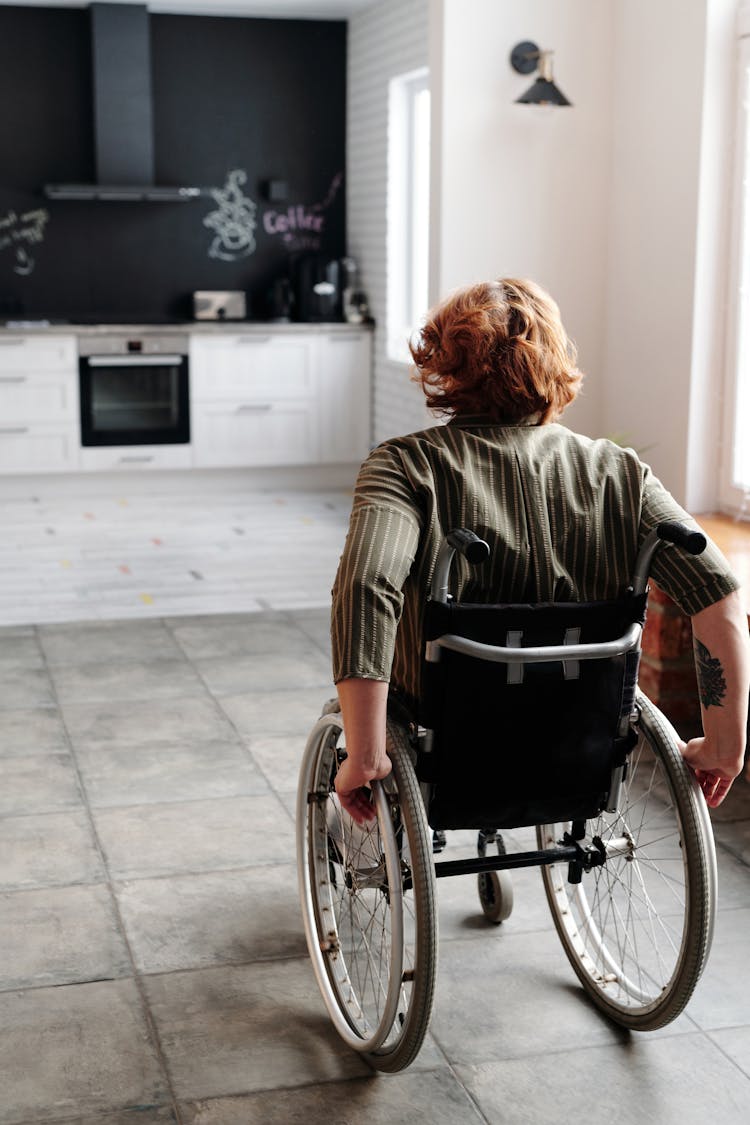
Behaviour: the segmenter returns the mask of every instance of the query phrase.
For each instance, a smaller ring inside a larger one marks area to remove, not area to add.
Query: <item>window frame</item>
[[[431,103],[427,103],[427,119],[423,124],[422,141],[425,148],[422,161],[418,160],[416,119],[419,111],[419,97],[430,94],[429,71],[427,67],[420,68],[394,77],[389,80],[386,267],[387,291],[386,314],[386,355],[391,362],[411,363],[408,340],[416,325],[417,318],[426,312],[429,272],[429,225],[430,165],[429,156]],[[425,307],[418,309],[415,289],[417,269],[424,280]],[[426,196],[425,212],[417,218],[421,200]]]
[[[750,382],[750,2],[743,2],[737,12],[734,143],[730,225],[729,284],[727,307],[727,341],[719,495],[720,507],[750,519],[750,480],[743,486],[735,481],[735,451],[738,440],[743,440],[738,427],[738,404],[741,361],[745,359],[746,377]],[[743,332],[742,309],[742,283],[748,294],[746,300],[747,314]]]

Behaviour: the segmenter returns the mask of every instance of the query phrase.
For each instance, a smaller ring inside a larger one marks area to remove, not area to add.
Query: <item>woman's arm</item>
[[[374,818],[376,814],[366,787],[371,780],[386,778],[392,767],[386,752],[386,713],[389,683],[371,679],[351,678],[340,681],[337,686],[344,725],[347,756],[336,775],[335,786],[341,805],[359,824]]]
[[[696,667],[703,722],[704,737],[692,739],[683,750],[683,757],[694,770],[710,807],[716,807],[723,801],[733,781],[742,772],[747,733],[748,695],[750,688],[750,645],[748,639],[748,621],[739,592],[735,591],[692,617]]]

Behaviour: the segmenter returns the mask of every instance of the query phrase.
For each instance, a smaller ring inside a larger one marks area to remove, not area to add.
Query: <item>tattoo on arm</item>
[[[695,642],[695,658],[700,700],[704,708],[715,706],[721,707],[727,688],[724,672],[720,660],[711,656],[709,650],[696,637]]]

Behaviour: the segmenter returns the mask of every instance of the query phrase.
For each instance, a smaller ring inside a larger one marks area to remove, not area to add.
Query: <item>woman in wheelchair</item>
[[[719,805],[743,767],[750,673],[746,620],[728,563],[631,449],[575,434],[558,421],[582,384],[573,349],[551,297],[530,281],[506,279],[461,288],[433,310],[411,351],[428,406],[449,422],[379,444],[360,469],[347,537],[333,591],[332,630],[334,673],[340,703],[331,702],[310,736],[301,773],[298,810],[298,856],[308,944],[323,997],[339,1032],[379,1070],[400,1070],[416,1057],[429,1020],[436,964],[435,876],[477,872],[482,907],[493,922],[508,916],[512,902],[508,868],[539,864],[556,928],[573,967],[597,1005],[625,1026],[647,1030],[661,1026],[682,1011],[706,962],[715,910],[715,856],[705,804]],[[649,573],[692,619],[704,735],[685,744],[637,688],[637,664]],[[478,860],[434,863],[433,843],[444,828],[479,829]],[[498,829],[536,824],[538,851],[507,856]]]

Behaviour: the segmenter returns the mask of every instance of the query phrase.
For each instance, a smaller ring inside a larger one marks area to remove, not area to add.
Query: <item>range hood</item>
[[[189,186],[160,186],[154,184],[154,158],[149,17],[146,4],[91,3],[91,22],[96,184],[46,184],[43,190],[47,198],[59,200],[174,202],[184,202],[201,196],[201,188]]]

